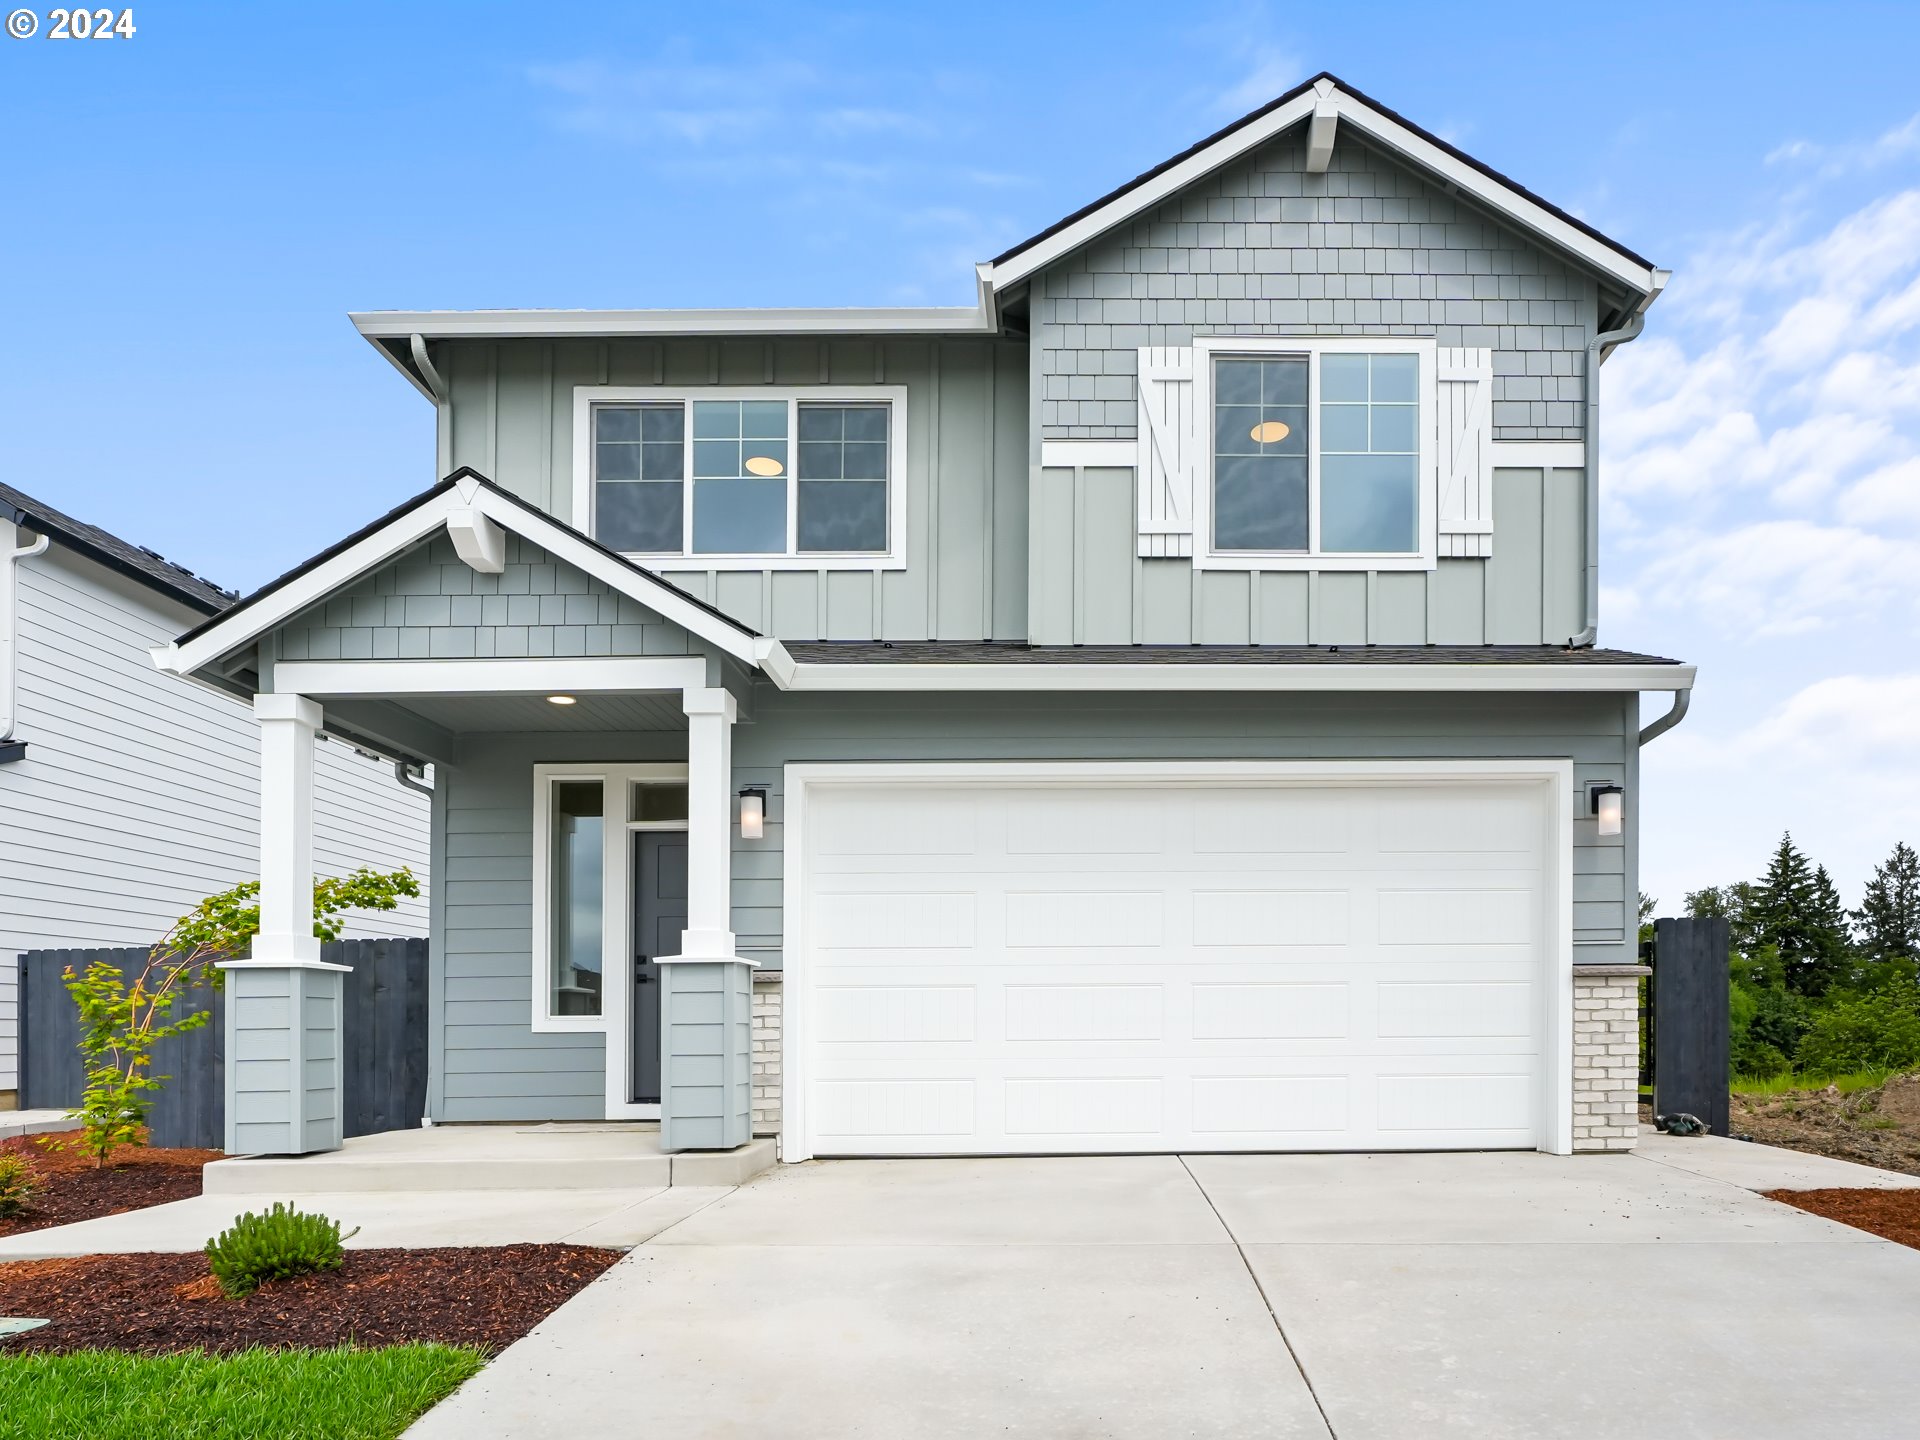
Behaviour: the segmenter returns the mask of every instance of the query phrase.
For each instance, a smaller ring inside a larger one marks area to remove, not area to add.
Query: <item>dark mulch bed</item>
[[[201,1194],[201,1168],[208,1162],[223,1158],[222,1152],[212,1150],[123,1147],[110,1156],[107,1164],[96,1170],[90,1157],[64,1146],[64,1137],[52,1147],[42,1143],[42,1137],[28,1136],[0,1141],[0,1151],[27,1154],[47,1182],[25,1212],[0,1222],[0,1237],[148,1207]]]
[[[0,1354],[104,1348],[154,1355],[194,1349],[231,1353],[252,1347],[301,1348],[429,1342],[475,1346],[490,1354],[513,1342],[620,1258],[616,1250],[556,1244],[347,1251],[342,1269],[271,1283],[241,1301],[223,1299],[202,1255],[105,1255],[0,1264],[0,1314],[50,1319],[49,1326],[0,1340]]]
[[[1920,1189],[1831,1188],[1799,1191],[1782,1189],[1764,1192],[1768,1197],[1920,1250]]]

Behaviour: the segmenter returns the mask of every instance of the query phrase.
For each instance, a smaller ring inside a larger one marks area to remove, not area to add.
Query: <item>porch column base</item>
[[[662,979],[661,1144],[665,1152],[734,1149],[751,1141],[751,1027],[753,962],[737,955],[695,955],[659,958]]]
[[[254,959],[229,962],[218,967],[225,972],[226,1090],[225,1148],[228,1154],[296,1155],[340,1149],[343,1141],[342,976],[347,967],[316,960],[281,961]]]

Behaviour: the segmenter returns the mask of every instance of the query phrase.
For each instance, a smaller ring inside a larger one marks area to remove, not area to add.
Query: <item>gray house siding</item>
[[[758,631],[788,639],[1022,639],[1026,633],[1027,419],[1028,347],[1015,340],[718,340],[448,341],[433,346],[434,359],[451,390],[442,470],[470,465],[531,503],[573,522],[573,416],[577,386],[899,384],[907,390],[905,569],[884,571],[719,570],[661,565],[661,573]]]
[[[1435,336],[1441,346],[1489,348],[1494,352],[1493,426],[1496,439],[1580,439],[1584,429],[1584,352],[1598,318],[1596,282],[1343,130],[1325,175],[1305,174],[1304,127],[1298,127],[1034,277],[1030,304],[1042,433],[1045,438],[1132,438],[1137,431],[1134,386],[1137,347],[1187,345],[1197,334],[1402,334]]]
[[[277,659],[294,660],[700,655],[702,648],[685,630],[516,534],[507,535],[507,564],[500,575],[477,572],[461,560],[443,532],[294,619],[276,631]]]
[[[1439,560],[1434,571],[1270,571],[1196,570],[1187,559],[1144,559],[1136,556],[1134,470],[1132,468],[1043,468],[1036,472],[1031,533],[1031,639],[1037,644],[1521,644],[1562,642],[1583,628],[1584,472],[1577,469],[1499,469],[1494,472],[1494,540],[1491,558]]]

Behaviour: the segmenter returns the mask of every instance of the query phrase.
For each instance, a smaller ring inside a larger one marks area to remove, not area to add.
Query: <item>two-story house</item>
[[[1692,668],[1597,645],[1597,371],[1610,349],[1637,336],[1664,271],[1329,75],[1321,75],[978,267],[974,306],[912,309],[389,312],[355,315],[360,332],[436,409],[439,483],[175,642],[158,663],[253,702],[263,751],[264,927],[251,969],[235,973],[234,1149],[327,1148],[338,999],[306,931],[314,733],[434,765],[430,1114],[440,1122],[661,1117],[667,1149],[726,1147],[777,1129],[783,1155],[1503,1147],[1621,1149],[1634,1135],[1637,749],[1683,709]],[[1642,693],[1668,714],[1642,729]]]

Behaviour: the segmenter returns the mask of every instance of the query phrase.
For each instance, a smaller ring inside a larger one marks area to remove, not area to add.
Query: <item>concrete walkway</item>
[[[1752,1194],[1809,1172],[1785,1152],[1671,1141],[1641,1155],[1560,1158],[1529,1154],[1148,1157],[824,1162],[775,1170],[655,1235],[409,1431],[418,1440],[664,1433],[682,1437],[1264,1436],[1383,1440],[1457,1434],[1481,1440],[1847,1437],[1875,1440],[1903,1431],[1920,1405],[1910,1340],[1920,1329],[1920,1254]]]
[[[80,1124],[65,1111],[53,1109],[33,1109],[29,1110],[0,1110],[0,1140],[47,1133],[62,1132],[77,1129]]]

